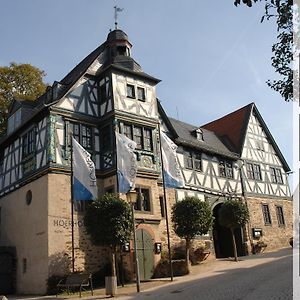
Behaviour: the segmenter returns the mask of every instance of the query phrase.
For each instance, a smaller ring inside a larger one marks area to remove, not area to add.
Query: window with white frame
[[[134,205],[134,209],[137,211],[146,212],[150,212],[151,210],[150,190],[151,189],[138,187],[135,189],[137,193],[137,200],[135,204]]]
[[[262,180],[260,165],[252,163],[247,163],[246,166],[247,172],[247,176],[249,179],[258,180]]]
[[[220,160],[219,163],[219,174],[221,177],[232,178],[233,178],[233,167],[232,162],[224,160]]]
[[[151,128],[146,127],[138,125],[130,124],[123,124],[123,134],[127,136],[130,139],[135,141],[137,145],[136,149],[140,150],[153,151],[153,139],[152,135],[153,133],[153,129]]]
[[[79,144],[88,151],[91,152],[93,151],[92,132],[92,127],[84,124],[82,124],[76,123],[78,124],[72,123],[73,129],[72,131],[74,137]]]
[[[184,163],[186,168],[191,169],[198,171],[202,171],[202,157],[201,152],[195,151],[185,151],[184,156]]]
[[[270,167],[271,181],[273,183],[278,183],[282,184],[283,182],[282,174],[280,169],[278,168]]]

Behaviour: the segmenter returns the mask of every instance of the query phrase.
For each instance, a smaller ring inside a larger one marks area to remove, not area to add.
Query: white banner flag
[[[184,179],[181,172],[177,157],[176,151],[178,147],[173,142],[165,133],[160,130],[161,146],[162,152],[162,156],[164,167],[163,174],[166,188],[173,188],[180,187],[184,186]]]
[[[136,157],[133,151],[136,147],[136,143],[124,135],[116,132],[117,158],[117,171],[118,177],[119,193],[127,193],[134,187],[136,176],[137,170],[137,166]]]
[[[92,200],[97,198],[97,188],[95,172],[95,165],[91,159],[91,155],[72,137],[73,153],[73,200]]]

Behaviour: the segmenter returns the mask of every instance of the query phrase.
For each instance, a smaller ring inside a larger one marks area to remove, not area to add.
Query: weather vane
[[[114,6],[114,10],[115,10],[114,14],[115,24],[115,29],[118,29],[118,21],[117,23],[118,16],[118,12],[122,12],[123,10],[124,9],[116,6]]]

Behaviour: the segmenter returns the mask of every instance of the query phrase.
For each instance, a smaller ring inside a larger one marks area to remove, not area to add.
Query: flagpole
[[[166,220],[167,237],[168,245],[169,262],[170,266],[170,276],[172,282],[173,280],[173,269],[171,251],[170,236],[169,227],[168,216],[167,203],[166,192],[164,176],[164,165],[162,153],[162,147],[160,129],[160,124],[158,124],[159,134],[160,152],[161,157],[162,175],[163,186],[164,198],[164,205]]]
[[[134,196],[132,195],[137,193],[133,190],[131,188],[126,194],[130,201],[133,227],[133,241],[134,259],[135,263],[136,283],[137,291],[139,294],[140,290],[140,278],[139,265],[137,251],[137,244],[136,229],[134,211],[134,203],[135,203],[132,198]],[[116,154],[116,170],[117,180],[118,194],[119,192],[119,183],[118,174],[117,155],[118,149],[117,132],[115,128]]]
[[[73,195],[73,154],[73,136],[71,130],[70,133],[69,131],[71,143],[70,142],[71,158],[71,191],[71,232],[72,240],[71,244],[72,250],[72,271],[74,274],[75,270],[75,260],[74,241],[74,207],[73,202],[74,204]]]
[[[116,129],[115,127],[115,138],[116,148],[115,146],[116,151],[115,155],[116,163],[115,162],[116,170],[116,177],[117,191],[118,196],[119,194],[119,183],[118,172],[118,168],[117,161],[118,163],[117,144]]]

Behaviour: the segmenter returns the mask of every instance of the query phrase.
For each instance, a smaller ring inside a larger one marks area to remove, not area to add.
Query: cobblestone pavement
[[[138,299],[145,299],[150,300],[154,299],[165,300],[169,299],[176,300],[193,300],[191,299],[212,300],[293,300],[292,285],[292,249],[286,249],[275,253],[264,254],[247,258],[237,263],[226,260],[211,264],[211,270],[208,263],[200,274],[195,272],[202,269],[193,270],[193,274],[184,279],[180,282],[153,290],[120,298],[121,300]]]
[[[193,266],[189,275],[182,277],[177,277],[171,283],[169,279],[155,280],[141,284],[142,293],[136,293],[136,285],[132,284],[118,288],[118,294],[115,298],[122,300],[136,299],[159,300],[193,300],[191,299],[213,300],[292,300],[292,247],[274,252],[264,253],[252,256],[244,257],[237,263],[230,259],[220,259],[207,261],[197,266]],[[57,297],[22,297],[20,296],[8,297],[8,300],[26,300],[79,299],[77,295],[66,297],[65,295]],[[105,289],[97,289],[93,297],[86,293],[81,300],[98,299],[105,299]]]

